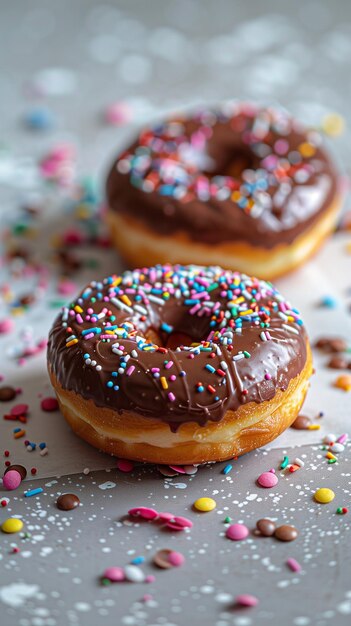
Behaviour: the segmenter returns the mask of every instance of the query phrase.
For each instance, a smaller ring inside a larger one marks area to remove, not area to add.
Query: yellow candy
[[[23,527],[23,523],[20,519],[14,518],[9,518],[3,522],[1,526],[1,530],[6,533],[16,533],[20,531]]]
[[[308,142],[305,142],[300,144],[298,148],[302,156],[306,158],[312,157],[315,153],[316,149],[315,148],[312,144]]]
[[[325,116],[322,121],[322,130],[327,134],[331,136],[337,136],[341,134],[344,130],[345,125],[345,121],[343,117],[336,113],[332,113]]]
[[[320,488],[315,492],[314,497],[317,502],[322,503],[328,503],[334,500],[335,496],[335,494],[331,489],[327,488]]]
[[[204,512],[208,512],[212,510],[216,507],[216,502],[214,499],[207,497],[203,497],[198,499],[194,502],[194,507],[196,510]]]
[[[342,375],[337,378],[335,382],[335,386],[347,392],[351,390],[351,375]]]

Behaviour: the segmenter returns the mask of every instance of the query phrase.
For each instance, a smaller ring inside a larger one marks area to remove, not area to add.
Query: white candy
[[[305,464],[304,463],[301,459],[297,458],[293,461],[293,464],[297,465],[301,467],[304,467]]]
[[[143,582],[145,579],[145,575],[143,571],[138,567],[134,565],[127,565],[124,567],[124,571],[126,579],[131,582]]]
[[[335,442],[337,438],[335,434],[328,434],[323,438],[323,442],[326,443]]]
[[[334,453],[339,453],[344,451],[345,447],[343,444],[335,442],[331,447],[330,445],[329,450]]]

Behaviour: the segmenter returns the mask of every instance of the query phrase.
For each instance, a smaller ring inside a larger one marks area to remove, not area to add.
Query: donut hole
[[[149,328],[145,334],[145,337],[147,341],[168,349],[174,350],[178,347],[185,346],[189,346],[197,340],[186,333],[180,331],[176,331],[169,334],[159,332],[153,328]]]
[[[216,145],[212,147],[210,142],[208,149],[208,155],[213,165],[214,166],[205,168],[202,173],[208,178],[210,179],[216,176],[226,176],[237,180],[241,180],[243,172],[248,169],[256,169],[258,166],[258,160],[251,151],[242,146],[236,145],[222,145],[220,146]]]

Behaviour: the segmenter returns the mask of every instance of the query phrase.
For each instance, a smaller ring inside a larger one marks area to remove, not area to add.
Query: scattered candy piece
[[[52,129],[55,125],[55,118],[53,114],[49,109],[42,107],[37,107],[27,112],[24,120],[27,127],[32,130],[37,130],[42,131]]]
[[[28,412],[29,408],[27,404],[18,404],[11,408],[10,412],[12,416],[18,417],[24,415],[26,415]]]
[[[271,536],[274,534],[276,528],[275,524],[272,520],[265,518],[261,519],[256,522],[256,527],[262,535],[266,537]]]
[[[180,531],[185,529],[186,528],[190,528],[194,525],[193,524],[190,520],[184,517],[179,516],[175,516],[170,520],[166,522],[166,526],[171,529],[174,530]]]
[[[117,469],[118,469],[123,472],[128,473],[134,470],[134,463],[126,459],[121,459],[117,461]]]
[[[14,321],[10,318],[6,318],[8,319],[4,319],[0,320],[0,334],[5,334],[9,333],[13,330],[14,326]]]
[[[57,399],[54,397],[46,397],[41,400],[41,409],[45,411],[50,412],[58,410],[59,407]]]
[[[271,488],[275,487],[278,483],[278,478],[275,473],[268,471],[270,472],[265,472],[260,475],[257,480],[258,483],[261,487],[266,488]]]
[[[1,526],[1,530],[5,533],[10,533],[8,534],[20,532],[23,527],[23,524],[22,520],[15,518],[9,518],[3,522]]]
[[[322,128],[323,132],[330,136],[334,137],[338,136],[343,133],[345,126],[345,120],[340,114],[336,113],[329,113],[323,117],[322,122]]]
[[[291,428],[299,430],[307,430],[308,428],[311,424],[311,420],[308,416],[300,415],[299,415],[292,424]]]
[[[235,604],[240,606],[247,607],[253,607],[257,606],[259,602],[258,598],[250,594],[242,594],[238,596],[237,595],[235,602]]]
[[[43,492],[43,488],[39,487],[40,488],[33,489],[26,492],[24,494],[25,497],[31,497],[37,495],[38,495]]]
[[[6,472],[5,473],[3,479],[3,486],[9,491],[17,489],[20,485],[22,481],[21,474],[17,471],[13,469],[10,470]]]
[[[196,500],[193,505],[196,510],[203,512],[207,512],[211,511],[216,508],[216,501],[213,499],[209,497],[201,497]]]
[[[128,123],[132,120],[132,111],[130,105],[125,102],[121,101],[112,104],[107,107],[104,114],[105,121],[109,124],[117,126],[121,126]]]
[[[342,515],[347,514],[348,512],[348,508],[344,507],[338,507],[336,511],[337,514]]]
[[[294,572],[300,572],[302,568],[300,564],[293,558],[289,558],[286,562],[287,566]]]
[[[335,496],[335,495],[334,491],[328,488],[320,488],[315,492],[314,497],[315,501],[319,503],[324,503],[322,504],[328,503],[334,500]]]
[[[59,496],[56,502],[56,505],[58,509],[65,511],[69,511],[74,509],[79,506],[80,502],[79,498],[75,494],[67,493]]]
[[[228,527],[226,531],[226,537],[231,540],[235,541],[239,541],[244,539],[248,536],[249,532],[249,530],[244,524],[236,523],[238,524],[233,524]]]
[[[13,400],[16,396],[17,395],[16,391],[17,390],[12,387],[8,386],[4,386],[0,387],[0,402],[7,402]]]
[[[283,525],[276,528],[274,535],[277,539],[281,541],[288,542],[292,541],[296,539],[298,535],[298,531],[297,530],[294,526],[290,525]]]
[[[115,567],[110,567],[105,570],[103,574],[103,578],[105,578],[112,582],[120,582],[124,580],[125,580],[125,575],[124,571],[121,567],[117,567],[113,566]]]
[[[328,308],[335,308],[337,305],[337,301],[331,296],[327,296],[329,295],[325,296],[321,299],[320,306]]]
[[[342,375],[337,378],[334,384],[334,386],[341,389],[346,392],[347,392],[351,391],[351,375],[344,374],[346,375]]]
[[[25,467],[21,465],[11,465],[7,467],[4,473],[4,475],[8,472],[12,470],[14,470],[20,474],[22,480],[24,480],[25,479],[27,475],[27,471]]]
[[[157,552],[153,557],[153,561],[156,566],[162,569],[168,569],[172,567],[176,567],[180,566],[185,562],[185,558],[181,553],[173,551],[169,549],[162,549]]]
[[[128,581],[133,582],[144,582],[145,578],[145,575],[143,571],[138,567],[137,566],[129,564],[125,566],[124,571],[125,577]]]
[[[155,510],[151,508],[145,507],[136,507],[136,508],[129,509],[128,514],[132,516],[138,516],[144,519],[151,520],[155,520],[158,516],[158,512]]]

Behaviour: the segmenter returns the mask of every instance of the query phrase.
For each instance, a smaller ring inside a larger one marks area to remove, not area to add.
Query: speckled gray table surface
[[[0,266],[0,320],[12,318],[13,332],[0,337],[0,373],[5,383],[23,389],[17,400],[30,406],[26,435],[34,442],[47,441],[49,455],[27,452],[21,441],[13,440],[12,425],[1,419],[11,405],[1,404],[0,453],[9,448],[11,461],[37,468],[37,475],[10,494],[0,489],[0,498],[9,497],[8,505],[0,509],[0,522],[13,515],[25,522],[22,534],[0,536],[0,623],[5,626],[59,626],[63,625],[184,626],[253,626],[257,624],[296,626],[347,626],[351,620],[350,514],[337,515],[337,507],[350,507],[351,454],[349,445],[334,465],[328,464],[320,444],[327,431],[339,433],[349,430],[350,396],[332,387],[336,373],[325,368],[326,355],[314,354],[317,372],[304,408],[312,418],[324,409],[320,432],[286,433],[273,449],[257,451],[233,462],[233,470],[225,477],[222,463],[200,468],[195,476],[163,477],[156,469],[140,466],[127,475],[116,470],[116,461],[91,449],[72,434],[58,413],[48,414],[40,410],[40,397],[51,393],[46,373],[44,351],[30,358],[22,355],[45,336],[59,304],[93,276],[101,277],[122,267],[114,253],[95,245],[78,249],[79,270],[66,276],[54,255],[59,232],[78,227],[93,235],[104,233],[94,215],[81,225],[75,214],[87,208],[72,182],[89,176],[100,188],[112,156],[143,122],[182,107],[236,97],[282,103],[307,124],[320,127],[325,116],[337,113],[346,123],[345,132],[330,145],[344,173],[350,171],[350,115],[351,6],[344,1],[291,3],[235,0],[124,1],[105,3],[88,0],[19,2],[0,2],[0,214],[3,248],[28,250],[27,266],[17,255]],[[336,329],[346,338],[350,338],[350,257],[345,251],[350,235],[341,232],[308,266],[278,284],[300,306],[312,339]],[[77,156],[69,165],[70,186],[46,185],[37,163],[58,144],[73,145]],[[171,532],[158,523],[144,522],[126,517],[129,508],[140,504],[191,518],[194,527],[182,532]],[[107,566],[125,566],[138,556],[145,558],[139,569],[156,577],[154,582],[101,585],[100,577]],[[300,535],[289,544],[254,534],[257,519],[264,517],[295,525]],[[156,569],[151,560],[159,548],[175,549],[186,557],[182,567],[169,570]],[[124,103],[129,120],[113,128],[102,121],[107,107],[116,101]],[[225,537],[226,516],[250,528],[248,539],[235,543]],[[57,495],[68,491],[77,494],[82,502],[79,508],[67,513],[56,509]],[[280,480],[273,490],[261,490],[255,481],[261,472],[274,467]],[[191,506],[199,496],[210,496],[218,502],[215,511],[199,514]],[[293,474],[278,470],[285,454],[304,460],[305,466]],[[334,502],[322,506],[312,499],[316,488],[331,487],[336,494]],[[53,123],[41,131],[33,129],[33,111],[47,111]],[[260,602],[255,608],[237,608],[235,598],[240,594],[253,594]],[[315,305],[323,295],[333,295],[338,306],[327,311]],[[29,307],[20,306],[17,299],[30,291],[35,296]],[[287,567],[287,558],[295,558],[303,568],[296,574]],[[43,487],[39,496],[24,498],[25,489]],[[35,207],[38,217],[30,216],[24,208]]]

